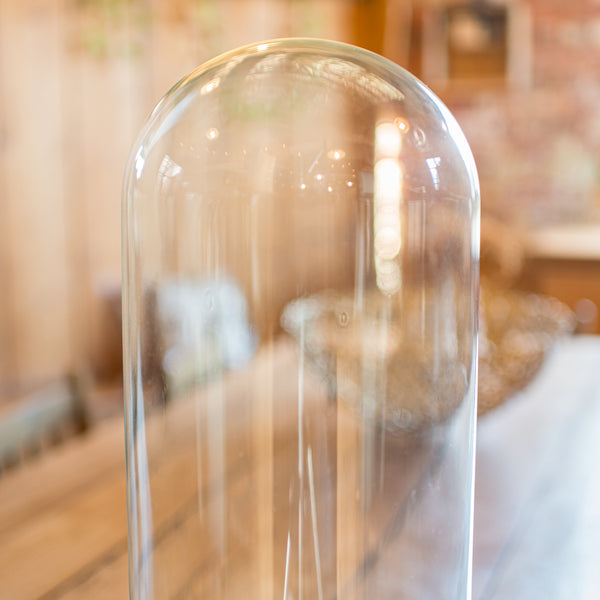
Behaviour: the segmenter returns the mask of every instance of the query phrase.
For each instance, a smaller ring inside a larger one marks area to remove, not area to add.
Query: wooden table
[[[500,408],[481,419],[478,427],[473,598],[486,600],[525,599],[595,599],[600,597],[600,475],[597,464],[600,453],[600,338],[587,336],[568,339],[555,348],[533,385]],[[122,422],[106,422],[83,437],[58,448],[41,459],[0,479],[0,600],[126,598],[128,593],[124,447]]]

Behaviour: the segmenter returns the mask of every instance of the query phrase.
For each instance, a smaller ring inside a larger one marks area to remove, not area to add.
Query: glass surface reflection
[[[477,318],[479,195],[474,164],[464,137],[447,109],[414,77],[383,58],[347,45],[313,40],[281,40],[247,47],[214,59],[178,83],[157,106],[135,145],[125,179],[123,211],[126,408],[131,598],[468,598],[470,580]]]

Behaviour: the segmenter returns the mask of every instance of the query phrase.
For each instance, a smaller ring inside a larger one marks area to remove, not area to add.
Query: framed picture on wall
[[[446,30],[447,74],[450,79],[462,79],[486,77],[505,79],[507,75],[508,11],[506,6],[479,2],[469,2],[448,7],[444,16],[446,21]]]
[[[453,0],[442,5],[438,4],[424,9],[422,20],[422,75],[425,80],[435,85],[456,85],[465,84],[518,86],[527,84],[530,78],[531,50],[528,7],[520,2],[508,0]]]

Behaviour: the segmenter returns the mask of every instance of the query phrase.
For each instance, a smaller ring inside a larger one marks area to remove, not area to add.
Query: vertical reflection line
[[[285,570],[284,583],[283,600],[287,600],[288,595],[287,590],[288,592],[288,583],[290,555],[290,549],[291,545],[290,536],[290,532],[288,531],[287,541],[286,548],[286,555]]]
[[[197,478],[198,512],[200,518],[202,517],[203,505],[202,483],[203,479],[202,470],[202,423],[201,400],[201,396],[196,390],[195,397],[195,418],[196,440],[196,462]]]
[[[395,124],[383,121],[377,125],[375,135],[374,194],[373,237],[377,286],[383,293],[391,295],[401,288],[401,274],[397,259],[402,246],[402,239],[400,205],[402,198],[402,189],[403,167],[399,157],[402,145],[402,139],[399,129]]]
[[[260,258],[258,253],[259,225],[259,215],[258,211],[259,205],[259,200],[258,195],[253,195],[250,204],[250,221],[251,265],[251,283],[253,306],[258,308],[260,296],[260,269],[259,271]]]
[[[190,194],[190,209],[194,216],[190,220],[191,234],[188,239],[194,240],[193,256],[197,258],[190,267],[195,267],[194,275],[198,277],[209,272],[209,267],[212,239],[210,217],[210,207],[201,195],[198,199]],[[206,432],[206,425],[204,421],[208,416],[206,412],[207,401],[206,394],[200,393],[196,387],[194,394],[196,425],[196,461],[198,500],[198,515],[201,520],[204,507],[204,500],[202,491],[203,475],[203,459],[206,453],[210,459],[210,448],[206,448],[207,442],[203,435],[203,424]],[[195,343],[200,343],[203,335],[201,328],[200,320],[195,320],[193,338]],[[206,364],[198,364],[197,367],[200,372],[205,368]]]
[[[304,487],[303,482],[303,447],[304,443],[303,434],[304,387],[304,371],[305,349],[304,345],[305,333],[305,324],[303,320],[300,329],[300,352],[299,363],[298,386],[298,483],[298,553],[298,600],[302,600],[302,540],[303,536],[302,507],[302,503]]]
[[[273,566],[274,557],[273,490],[274,453],[273,406],[274,369],[273,364],[273,343],[266,345],[264,369],[254,370],[254,384],[251,401],[253,452],[254,463],[250,468],[250,473],[256,473],[256,501],[257,553],[250,560],[255,561],[258,581],[255,589],[246,591],[249,596],[257,595],[261,598],[273,598],[274,585]],[[249,270],[250,274],[252,319],[260,329],[261,318],[259,307],[265,306],[261,294],[261,269],[259,247],[260,220],[259,219],[260,195],[256,193],[250,198],[247,235],[250,243]]]
[[[141,598],[153,599],[153,526],[151,492],[149,478],[149,471],[146,434],[145,426],[146,426],[141,369],[138,365],[137,371],[136,392],[136,421],[134,425],[136,434],[135,438],[136,442],[135,454],[136,471],[135,476],[139,485],[135,495],[139,502],[139,526],[140,544],[142,551],[140,559],[140,567],[141,573],[139,573],[140,584],[139,589]],[[137,357],[141,356],[140,344],[138,339]]]
[[[347,410],[342,399],[338,395],[337,402],[336,513],[336,577],[337,583],[336,598],[355,598],[357,590],[357,569],[362,563],[362,555],[364,543],[364,512],[361,508],[362,499],[361,488],[361,452],[363,431],[358,418]],[[337,378],[341,379],[345,374],[339,361],[337,367]]]
[[[224,398],[222,382],[222,373],[217,373],[215,385],[212,387],[207,405],[208,415],[208,426],[207,430],[208,444],[208,457],[211,473],[211,479],[215,481],[217,503],[213,503],[214,518],[209,519],[221,558],[226,557],[226,508],[227,504],[226,475],[224,456],[224,428],[225,424],[224,405]]]
[[[251,402],[253,418],[254,464],[250,466],[250,473],[256,473],[256,482],[252,481],[257,496],[256,501],[257,548],[256,557],[251,559],[257,561],[258,584],[257,591],[248,589],[248,595],[253,597],[257,595],[261,598],[273,598],[274,579],[273,574],[273,549],[274,531],[273,516],[274,512],[273,501],[273,463],[274,457],[273,422],[274,354],[273,345],[269,344],[264,351],[264,362],[260,361],[260,368],[255,371],[253,394]]]
[[[360,463],[361,467],[361,495],[362,507],[366,514],[372,500],[372,481],[373,475],[371,468],[373,461],[375,437],[374,422],[376,415],[376,403],[383,401],[378,397],[377,390],[378,378],[381,374],[379,367],[380,362],[377,353],[371,350],[374,344],[373,337],[377,338],[380,334],[376,326],[363,316],[361,320],[361,384],[360,401],[361,423],[362,427]]]
[[[367,264],[368,224],[368,211],[363,207],[363,203],[357,203],[357,217],[356,234],[357,242],[355,266],[355,310],[361,311],[363,306],[367,268]]]
[[[387,350],[389,342],[388,337],[389,331],[392,326],[392,317],[391,298],[388,297],[383,303],[381,319],[379,325],[380,350],[381,354],[378,358],[380,370],[380,376],[379,387],[382,391],[382,397],[377,399],[377,403],[380,409],[379,460],[379,489],[382,493],[385,481],[385,448],[387,408],[387,404],[388,400],[386,392],[387,388]]]
[[[427,255],[426,249],[427,237],[427,204],[425,202],[417,204],[418,208],[414,208],[415,212],[418,210],[418,217],[413,220],[420,224],[420,246],[418,250],[418,254],[421,263],[420,274],[422,281],[426,281],[426,265],[425,258]],[[427,296],[428,285],[421,285],[421,306],[420,310],[421,320],[421,336],[422,346],[425,347],[426,339],[427,317]]]
[[[378,396],[378,387],[385,365],[377,351],[380,340],[381,332],[373,321],[373,317],[383,319],[384,308],[374,309],[373,315],[368,316],[368,311],[363,312],[361,322],[360,341],[361,345],[360,370],[361,381],[360,402],[360,435],[358,449],[357,464],[360,470],[358,485],[360,492],[357,512],[360,516],[356,535],[361,545],[361,553],[355,557],[355,569],[354,576],[356,583],[363,581],[363,598],[368,598],[371,582],[367,580],[368,565],[365,559],[364,551],[370,545],[369,530],[371,524],[374,489],[373,481],[376,473],[372,472],[376,469],[376,406],[385,402],[385,397]],[[382,393],[386,394],[383,387]]]
[[[317,580],[318,592],[318,599],[323,600],[322,577],[319,544],[316,506],[316,498],[314,486],[314,477],[312,455],[311,447],[309,446],[307,450],[307,457],[310,495],[311,509],[312,527],[314,548]]]

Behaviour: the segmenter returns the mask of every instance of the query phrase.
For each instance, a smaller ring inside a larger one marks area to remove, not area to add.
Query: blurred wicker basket
[[[439,340],[429,340],[430,347],[415,343],[409,331],[403,331],[399,321],[390,317],[390,306],[377,289],[366,294],[357,312],[352,292],[327,291],[290,302],[283,311],[281,322],[284,330],[301,343],[313,368],[325,379],[332,395],[337,395],[358,412],[384,421],[387,428],[416,429],[447,418],[460,404],[467,388],[471,348],[456,339],[456,332],[448,331],[452,354],[445,355]],[[535,377],[547,354],[559,337],[573,331],[576,319],[570,309],[556,299],[513,289],[512,282],[519,276],[523,259],[522,247],[514,230],[494,220],[484,219],[482,226],[478,397],[478,415],[482,415],[499,406],[515,392],[524,387]],[[420,294],[404,293],[400,312],[419,314],[423,309]],[[434,298],[431,310],[438,311],[443,304]]]
[[[351,295],[331,291],[295,300],[288,304],[282,315],[282,326],[297,342],[301,340],[312,368],[324,378],[332,395],[338,395],[351,407],[362,414],[384,419],[388,428],[417,429],[427,424],[441,421],[453,413],[462,400],[468,384],[466,368],[459,358],[449,358],[444,366],[444,358],[436,357],[438,374],[433,376],[433,351],[405,340],[393,321],[382,321],[379,303],[374,294],[366,303],[367,309],[352,322],[353,300]],[[480,328],[479,341],[478,416],[482,415],[499,406],[515,392],[524,387],[535,377],[548,352],[559,337],[573,330],[575,321],[572,312],[556,299],[500,287],[484,278],[480,289]],[[364,384],[365,372],[369,385]],[[339,322],[346,317],[347,323]]]
[[[481,283],[480,314],[478,398],[478,414],[482,415],[503,403],[505,399],[524,387],[535,377],[548,353],[559,337],[572,332],[575,326],[575,318],[569,308],[554,298],[500,287],[484,278]]]
[[[489,216],[482,219],[481,230],[481,261],[478,412],[480,416],[500,405],[509,397],[532,381],[542,365],[544,359],[558,338],[572,332],[576,324],[575,316],[569,308],[554,298],[525,292],[514,287],[515,282],[521,275],[524,259],[523,238],[524,234],[514,227]]]
[[[443,421],[454,412],[461,403],[469,383],[467,368],[471,347],[461,357],[457,348],[452,354],[431,346],[433,340],[427,340],[428,344],[416,343],[390,314],[389,298],[375,289],[366,293],[358,311],[352,294],[330,290],[290,302],[283,311],[281,322],[283,327],[302,347],[312,370],[323,378],[327,385],[331,397],[338,397],[357,414],[377,421],[390,430],[418,430],[429,424]]]

